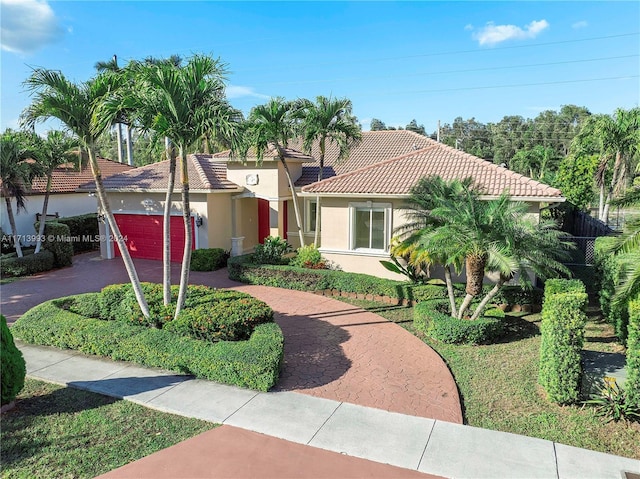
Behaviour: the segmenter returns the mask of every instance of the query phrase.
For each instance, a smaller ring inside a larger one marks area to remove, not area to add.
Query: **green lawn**
[[[579,447],[640,459],[640,424],[611,423],[605,425],[602,420],[594,415],[593,409],[576,406],[558,406],[547,401],[537,383],[540,340],[539,326],[540,314],[519,315],[513,314],[506,317],[508,334],[501,343],[483,346],[464,346],[442,344],[428,338],[421,338],[445,359],[454,376],[462,397],[466,423],[473,426],[537,437]],[[593,317],[587,325],[585,349],[609,352],[621,351],[622,347],[616,343],[611,326]],[[352,304],[363,307],[401,325],[413,333],[413,307],[380,305],[371,302],[339,298]]]
[[[209,422],[158,412],[127,401],[34,380],[28,378],[14,409],[2,415],[1,448],[2,478],[90,478],[109,471],[211,429],[217,426]]]

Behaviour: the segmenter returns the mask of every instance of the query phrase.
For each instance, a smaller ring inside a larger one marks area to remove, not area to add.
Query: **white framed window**
[[[382,203],[365,202],[361,203],[349,203],[350,222],[349,241],[351,250],[362,250],[387,251],[389,247],[391,232],[391,220],[392,206],[388,203]]]
[[[316,199],[307,199],[305,202],[305,232],[310,233],[315,232],[316,228],[316,219],[317,203]]]

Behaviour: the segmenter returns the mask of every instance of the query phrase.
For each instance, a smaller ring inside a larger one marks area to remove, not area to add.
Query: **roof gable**
[[[429,139],[430,144],[425,148],[354,170],[304,187],[302,191],[306,193],[349,195],[367,194],[372,195],[408,195],[413,185],[422,177],[439,176],[446,180],[461,179],[472,177],[485,196],[498,196],[507,191],[514,198],[560,201],[563,199],[559,190],[474,156]]]
[[[112,176],[104,180],[105,189],[110,190],[141,191],[155,190],[166,191],[169,177],[169,159],[161,162],[154,163]],[[237,190],[242,188],[227,179],[227,172],[225,164],[211,155],[201,154],[189,154],[187,158],[187,163],[190,187],[191,190]],[[83,189],[94,189],[94,182],[83,186]]]

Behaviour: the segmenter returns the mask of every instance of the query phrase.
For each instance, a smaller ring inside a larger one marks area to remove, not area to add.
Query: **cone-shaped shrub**
[[[9,403],[14,400],[23,387],[26,373],[26,365],[22,354],[15,345],[12,335],[7,325],[6,318],[0,314],[0,337],[1,349],[0,353],[1,359],[1,404],[4,405]]]

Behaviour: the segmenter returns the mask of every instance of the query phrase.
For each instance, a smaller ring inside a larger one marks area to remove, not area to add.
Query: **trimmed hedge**
[[[603,315],[607,318],[608,322],[614,325],[616,335],[622,344],[626,344],[629,318],[628,304],[625,302],[618,304],[613,304],[613,298],[615,294],[616,288],[619,284],[622,267],[632,261],[633,256],[626,254],[612,256],[608,250],[617,238],[609,237],[600,237],[596,239],[594,247],[594,260],[596,272],[596,276],[599,280],[599,301]]]
[[[97,217],[97,213],[90,213],[88,214],[59,218],[54,221],[58,223],[67,225],[70,231],[69,235],[75,238],[72,244],[74,255],[86,251],[91,251],[99,247],[99,242],[93,240],[99,236],[99,227]]]
[[[4,405],[12,402],[24,386],[24,382],[26,374],[26,366],[25,361],[21,352],[15,345],[11,331],[9,329],[4,315],[0,315],[0,364],[2,373],[1,376],[1,393],[0,404]]]
[[[247,341],[221,341],[214,343],[181,336],[167,330],[141,327],[131,323],[88,318],[66,309],[78,296],[44,302],[24,314],[12,328],[14,335],[26,342],[77,350],[85,353],[106,356],[116,360],[129,361],[152,367],[158,367],[189,374],[201,378],[262,391],[266,391],[276,383],[283,354],[283,335],[278,325],[274,323],[259,324]]]
[[[0,276],[24,276],[46,271],[53,269],[55,261],[54,254],[48,250],[42,250],[37,254],[28,254],[19,259],[15,254],[3,256],[0,261]]]
[[[67,225],[53,221],[45,222],[44,235],[46,239],[43,243],[43,248],[52,252],[55,258],[54,267],[64,267],[72,265],[73,252],[73,243],[70,238],[70,230]],[[48,239],[53,237],[53,242]]]
[[[625,387],[627,394],[627,403],[640,408],[640,297],[639,297],[629,302],[629,317],[628,334],[626,358],[627,376]]]
[[[230,257],[230,253],[221,248],[210,248],[208,249],[199,249],[192,251],[190,267],[192,271],[214,271],[226,267],[227,261]]]
[[[457,344],[478,344],[492,341],[496,339],[503,333],[504,327],[502,319],[486,317],[472,321],[463,319],[454,318],[447,314],[435,311],[429,313],[430,319],[426,333],[431,337],[444,343]],[[416,320],[414,315],[414,325]]]
[[[581,352],[584,341],[584,331],[587,318],[584,311],[587,303],[587,293],[570,289],[580,287],[567,281],[566,286],[556,285],[559,290],[569,291],[553,293],[554,287],[548,290],[545,296],[540,329],[542,334],[540,351],[539,382],[546,392],[549,399],[560,404],[575,403],[579,398],[579,391],[582,372],[581,361]]]

